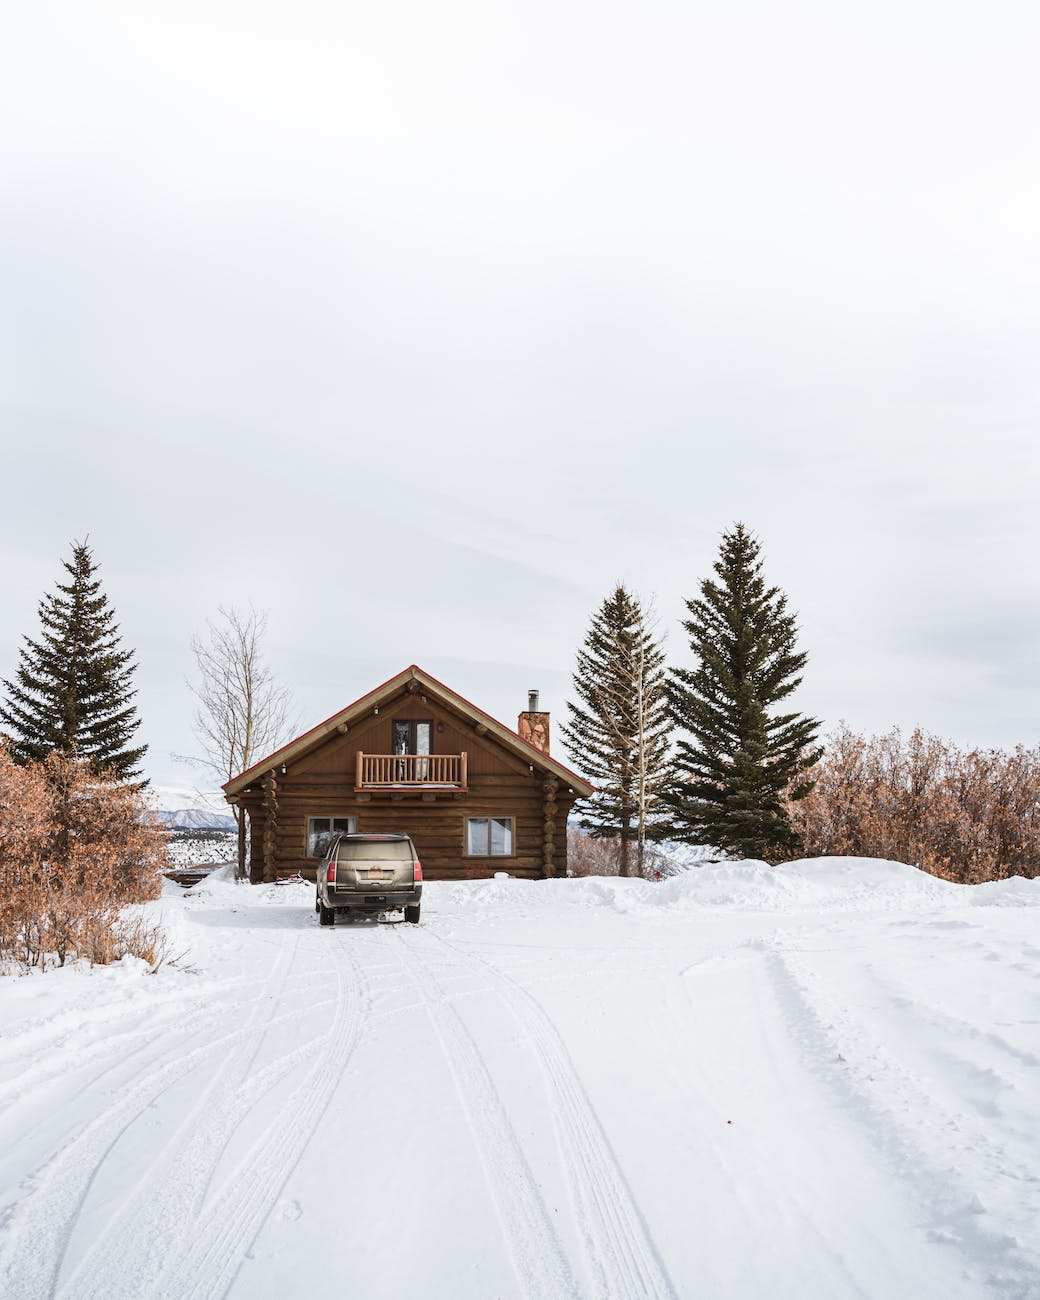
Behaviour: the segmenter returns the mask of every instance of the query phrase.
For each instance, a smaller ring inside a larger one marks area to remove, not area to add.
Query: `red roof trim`
[[[337,717],[362,703],[367,699],[381,691],[397,678],[411,670],[406,668],[402,673],[395,674],[380,685],[337,711],[321,722],[282,745],[270,754],[241,773],[229,779],[221,788],[224,789],[242,779],[267,768],[275,756],[331,723]]]
[[[515,730],[494,717],[431,675],[415,665],[411,665],[443,690],[461,700],[471,708],[499,726],[510,732],[510,735],[542,759],[551,758],[554,763],[581,783],[589,784],[586,780],[568,768],[552,755],[546,754],[536,746],[519,735]]]
[[[541,760],[550,759],[558,767],[582,784],[589,784],[584,779],[561,763],[555,757],[548,755],[509,727],[418,666],[413,663],[403,670],[393,675],[384,682],[337,711],[321,722],[281,746],[263,759],[222,785],[223,790],[270,767],[279,754],[325,728],[338,717],[357,707],[386,689],[391,684],[413,672],[419,673],[445,693],[460,700],[472,710],[510,733],[510,737],[528,749]]]

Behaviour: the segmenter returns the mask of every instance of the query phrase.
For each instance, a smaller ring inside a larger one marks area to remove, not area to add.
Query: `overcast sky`
[[[2,430],[0,676],[8,677],[73,539],[88,535],[127,643],[135,648],[149,775],[162,784],[192,779],[170,756],[192,751],[189,638],[225,602],[270,612],[269,658],[310,726],[413,661],[510,724],[533,686],[558,720],[587,618],[619,578],[656,605],[674,662],[690,661],[679,617],[715,558],[720,532],[741,518],[762,538],[768,578],[787,590],[811,658],[797,704],[827,721],[873,730],[918,724],[968,744],[1040,742],[1038,519],[1040,364],[1040,11],[1035,3],[880,0],[869,5],[634,0],[404,3],[37,2],[8,9],[0,55],[0,415]]]

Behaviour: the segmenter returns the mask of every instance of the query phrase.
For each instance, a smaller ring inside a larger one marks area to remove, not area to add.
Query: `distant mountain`
[[[198,809],[179,809],[177,810],[157,810],[157,814],[169,829],[186,830],[210,830],[233,831],[237,827],[233,815]]]
[[[209,810],[214,813],[226,815],[228,807],[221,790],[200,788],[196,786],[170,786],[151,784],[147,791],[151,803],[156,809],[171,810]]]
[[[162,822],[171,830],[234,830],[236,825],[221,791],[195,788],[152,785],[148,790],[149,802]]]

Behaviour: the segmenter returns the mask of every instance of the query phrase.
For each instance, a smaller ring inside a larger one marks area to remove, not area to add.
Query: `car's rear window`
[[[338,860],[342,862],[363,860],[374,861],[412,861],[412,850],[408,841],[369,841],[341,843],[339,847]]]

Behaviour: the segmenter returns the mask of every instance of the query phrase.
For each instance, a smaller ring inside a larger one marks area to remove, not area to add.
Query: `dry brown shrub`
[[[599,837],[585,833],[570,825],[567,832],[568,856],[568,875],[572,877],[601,876],[620,876],[620,845],[617,838]],[[656,846],[647,845],[645,849],[643,876],[648,879],[660,879],[663,855]],[[633,853],[630,863],[630,870],[634,876],[638,874],[636,857]]]
[[[811,793],[790,810],[807,855],[869,856],[910,863],[945,879],[968,883],[1040,874],[1040,753],[1020,746],[1012,750],[966,750],[918,729],[905,738],[897,728],[881,736],[863,737],[842,726],[829,738],[824,757],[811,774],[816,783]]]
[[[134,787],[95,773],[77,758],[52,753],[42,764],[16,765],[5,747],[0,746],[0,874],[3,890],[0,906],[0,964],[41,968],[81,957],[100,963],[147,946],[142,927],[128,926],[121,913],[128,904],[144,902],[160,893],[165,855],[164,835],[147,811],[143,795]]]
[[[572,877],[582,877],[598,875],[617,875],[619,871],[619,857],[614,846],[606,839],[589,835],[573,827],[567,827],[567,859],[568,875]]]
[[[91,951],[83,953],[94,964],[109,964],[129,955],[145,961],[155,971],[169,959],[169,946],[167,938],[159,925],[149,923],[142,917],[127,918],[123,915],[113,923],[99,925],[88,933]]]

